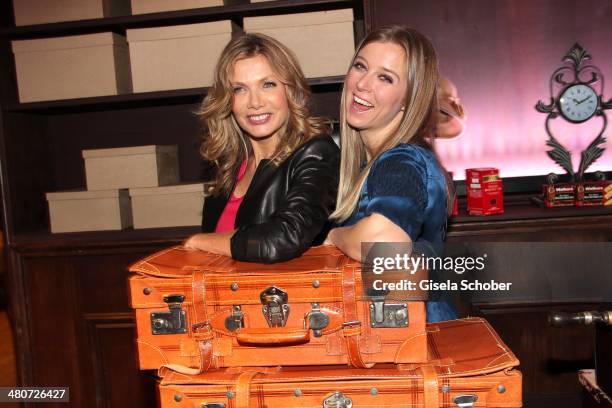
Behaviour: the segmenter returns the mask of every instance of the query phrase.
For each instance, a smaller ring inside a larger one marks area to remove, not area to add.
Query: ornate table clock
[[[537,111],[547,114],[545,126],[549,139],[545,144],[553,149],[546,152],[548,156],[566,171],[568,181],[563,183],[557,183],[559,176],[551,172],[547,178],[547,183],[543,187],[544,204],[548,207],[571,205],[602,205],[604,201],[604,189],[608,182],[603,181],[605,175],[599,171],[594,174],[595,181],[585,181],[586,169],[601,156],[606,148],[602,145],[607,141],[603,135],[607,126],[607,118],[605,110],[612,108],[612,99],[603,101],[603,76],[599,68],[586,62],[592,59],[590,54],[576,43],[563,59],[564,64],[553,73],[550,80],[550,104],[545,104],[540,100],[536,106]],[[576,124],[585,122],[595,117],[602,117],[603,124],[599,133],[586,149],[582,151],[578,171],[574,172],[571,159],[571,154],[554,136],[550,127],[550,122],[559,117]],[[555,88],[562,90],[555,92]]]

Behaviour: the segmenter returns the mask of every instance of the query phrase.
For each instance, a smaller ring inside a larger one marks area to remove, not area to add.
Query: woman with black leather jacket
[[[328,217],[334,208],[338,182],[339,162],[339,150],[329,135],[329,125],[324,119],[310,116],[308,107],[310,92],[306,81],[294,55],[284,45],[269,37],[258,34],[244,34],[231,41],[225,48],[216,67],[213,85],[203,103],[200,113],[206,133],[201,146],[201,156],[215,165],[216,174],[206,198],[203,213],[202,232],[191,237],[185,241],[186,248],[204,250],[230,256],[237,260],[270,263],[284,261],[298,256],[310,246],[322,243],[329,229]]]

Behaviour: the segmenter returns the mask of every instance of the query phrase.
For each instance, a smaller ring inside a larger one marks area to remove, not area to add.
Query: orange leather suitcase
[[[381,298],[373,301],[362,294],[360,264],[347,258],[336,247],[324,246],[310,249],[300,258],[274,265],[238,262],[223,256],[175,247],[154,254],[132,265],[129,270],[134,273],[129,279],[131,303],[136,315],[138,356],[141,369],[157,369],[164,364],[184,373],[195,374],[214,368],[240,366],[277,366],[347,364],[356,367],[367,367],[380,362],[402,363],[425,362],[427,357],[424,302],[390,302]]]
[[[344,366],[321,367],[235,368],[210,371],[204,375],[189,376],[164,369],[160,370],[161,379],[158,385],[159,398],[162,408],[196,407],[205,408],[324,407],[346,408],[371,407],[417,408],[483,407],[510,408],[522,406],[521,373],[514,369],[518,364],[518,360],[484,320],[476,318],[465,319],[428,325],[428,339],[432,350],[430,363],[401,365],[379,364],[370,369],[348,368]]]

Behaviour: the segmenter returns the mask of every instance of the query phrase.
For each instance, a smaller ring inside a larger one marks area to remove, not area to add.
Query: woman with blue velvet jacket
[[[214,83],[203,103],[200,114],[206,131],[200,150],[202,157],[215,165],[216,173],[203,209],[202,233],[197,234],[184,241],[187,248],[203,250],[230,256],[237,260],[269,263],[287,260],[298,256],[310,246],[321,243],[329,230],[328,218],[335,205],[339,166],[339,149],[328,134],[329,126],[323,119],[311,116],[308,108],[310,93],[306,80],[293,53],[276,40],[261,34],[244,34],[231,40],[224,50],[216,67]]]
[[[340,126],[342,146],[340,180],[336,209],[331,218],[343,225],[330,231],[326,243],[335,245],[352,258],[361,260],[361,242],[402,242],[429,249],[429,256],[441,255],[452,194],[449,181],[430,144],[436,129],[438,109],[436,93],[438,82],[437,56],[431,42],[416,30],[401,26],[392,26],[371,32],[359,46],[345,80],[342,100]],[[427,321],[446,320],[456,318],[455,312],[448,302],[431,301],[427,303]]]

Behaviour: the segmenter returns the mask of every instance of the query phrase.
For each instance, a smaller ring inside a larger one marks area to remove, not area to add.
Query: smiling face
[[[348,124],[359,131],[368,149],[378,146],[384,139],[401,122],[407,89],[406,53],[400,45],[389,42],[373,42],[364,46],[358,53],[346,77],[345,90],[345,111]]]
[[[267,58],[261,55],[238,60],[235,62],[230,80],[233,94],[232,103],[232,113],[240,128],[254,141],[268,140],[277,143],[279,131],[286,125],[289,117],[289,109],[285,86],[271,67]]]

